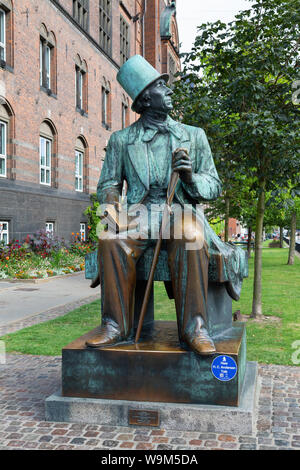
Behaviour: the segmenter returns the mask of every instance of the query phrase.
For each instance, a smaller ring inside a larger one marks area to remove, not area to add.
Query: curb
[[[77,272],[60,275],[37,279],[0,279],[0,283],[2,282],[13,283],[17,284],[18,283],[22,283],[37,284],[45,282],[48,282],[52,280],[65,278],[68,277],[77,276],[85,272],[86,271],[77,271]]]

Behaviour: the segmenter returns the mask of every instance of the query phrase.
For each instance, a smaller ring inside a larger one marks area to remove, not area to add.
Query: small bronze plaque
[[[151,426],[159,426],[159,413],[158,411],[148,410],[144,410],[140,409],[142,410],[129,410],[129,425]]]

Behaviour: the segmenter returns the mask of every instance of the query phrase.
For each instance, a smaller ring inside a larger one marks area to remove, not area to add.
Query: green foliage
[[[219,235],[224,232],[225,225],[224,221],[220,220],[220,218],[216,218],[218,219],[210,219],[209,221],[211,226],[217,235]]]
[[[294,85],[298,77],[299,57],[300,13],[298,0],[257,0],[250,8],[238,14],[233,22],[227,25],[219,21],[200,25],[191,53],[185,55],[184,65],[180,80],[175,83],[175,103],[174,116],[187,124],[203,127],[209,137],[219,175],[223,183],[223,199],[211,205],[212,216],[225,214],[225,201],[230,199],[229,216],[238,218],[246,225],[256,228],[255,272],[253,304],[253,314],[259,314],[261,303],[261,243],[266,195],[274,190],[287,188],[289,184],[296,186],[300,181],[299,106],[293,102]]]
[[[100,205],[97,199],[97,195],[95,194],[91,194],[90,197],[91,201],[91,205],[86,209],[84,213],[88,218],[88,227],[89,225],[88,240],[91,242],[95,244],[98,242],[98,237],[96,232],[97,226],[100,222],[100,219],[98,215],[97,216],[97,211]]]

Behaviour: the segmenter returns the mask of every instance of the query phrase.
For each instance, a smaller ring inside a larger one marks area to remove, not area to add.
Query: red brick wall
[[[0,69],[0,93],[11,105],[15,117],[11,127],[10,146],[13,159],[10,163],[9,178],[30,184],[39,184],[39,146],[40,124],[46,119],[52,122],[56,132],[56,153],[57,169],[56,186],[63,191],[75,192],[74,183],[75,161],[75,141],[78,136],[84,136],[88,145],[88,168],[89,182],[87,186],[90,193],[95,191],[100,172],[101,160],[105,154],[103,149],[112,132],[121,128],[121,107],[123,91],[116,81],[118,67],[102,54],[84,34],[56,8],[50,0],[28,0],[26,7],[22,0],[15,0],[13,16],[14,20],[14,71]],[[43,22],[49,32],[53,31],[56,38],[57,90],[56,96],[49,96],[39,88],[39,55],[40,27]],[[159,6],[165,5],[164,0],[148,0],[145,21],[145,34],[146,58],[161,71],[161,60],[159,29]],[[83,116],[75,110],[75,58],[77,54],[87,63],[88,73],[88,116]],[[122,0],[131,17],[131,55],[142,52],[142,30],[140,21],[133,23],[132,17],[143,10],[145,0]],[[106,130],[101,123],[101,84],[104,76],[111,85],[112,100],[111,113],[111,130]],[[117,65],[120,61],[119,18],[122,8],[118,1],[113,1],[113,22],[114,28],[112,58]],[[99,0],[90,0],[90,26],[89,33],[98,43],[99,35]],[[60,4],[72,15],[72,0],[60,0]],[[130,111],[130,123],[136,119],[136,115]]]

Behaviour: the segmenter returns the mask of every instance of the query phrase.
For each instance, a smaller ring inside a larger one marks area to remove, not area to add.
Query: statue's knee
[[[204,234],[203,227],[198,224],[194,221],[191,221],[187,223],[184,223],[183,228],[183,236],[182,238],[185,243],[189,242],[192,243],[197,243],[201,245],[203,245],[204,239]]]
[[[99,246],[107,245],[108,244],[112,244],[116,239],[116,235],[113,233],[104,230],[104,231],[101,232],[99,236]]]

